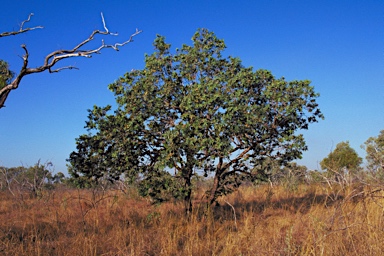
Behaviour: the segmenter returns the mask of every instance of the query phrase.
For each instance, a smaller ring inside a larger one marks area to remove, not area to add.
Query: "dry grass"
[[[380,191],[372,192],[373,188],[365,187],[334,188],[317,185],[301,185],[294,192],[281,187],[271,188],[267,186],[257,188],[247,187],[221,200],[219,205],[206,214],[202,214],[203,205],[195,203],[195,211],[190,218],[185,217],[181,203],[169,203],[158,206],[151,205],[144,199],[111,191],[104,193],[99,191],[57,190],[48,192],[40,199],[14,197],[5,192],[0,193],[0,255],[7,255],[381,255],[384,250],[384,225],[383,221],[384,207],[384,193]]]

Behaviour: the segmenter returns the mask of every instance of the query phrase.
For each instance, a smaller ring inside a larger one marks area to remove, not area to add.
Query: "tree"
[[[365,143],[365,148],[367,155],[366,154],[366,159],[368,163],[368,168],[375,173],[382,174],[384,174],[384,131],[383,129],[377,137],[370,137]]]
[[[7,168],[5,167],[0,167],[0,182],[2,189],[7,188],[13,196],[15,194],[14,189],[21,193],[25,191],[29,193],[35,197],[41,194],[44,189],[52,188],[54,183],[59,183],[66,177],[61,173],[53,174],[52,168],[53,166],[51,162],[48,162],[42,165],[39,160],[35,165],[27,168],[23,166]]]
[[[110,107],[94,107],[90,112],[86,126],[90,130],[89,134],[80,136],[77,140],[77,151],[71,153],[69,161],[73,175],[83,177],[108,175],[113,178],[126,171],[146,176],[154,172],[168,171],[177,179],[182,179],[187,212],[191,210],[192,177],[198,172],[213,176],[213,185],[208,194],[209,203],[214,203],[218,197],[235,189],[245,180],[255,179],[263,175],[254,171],[253,166],[259,165],[267,159],[272,158],[282,164],[300,157],[303,150],[307,149],[303,136],[297,132],[301,129],[307,129],[309,123],[317,122],[318,118],[323,118],[316,102],[318,95],[308,80],[287,82],[284,78],[277,79],[268,71],[245,68],[239,59],[231,57],[224,58],[221,53],[226,47],[223,40],[219,39],[211,32],[205,29],[199,29],[192,38],[193,46],[184,45],[173,54],[163,36],[157,36],[154,42],[155,52],[145,57],[145,69],[128,72],[109,87],[115,95],[118,107],[113,114],[109,114]],[[100,164],[100,168],[93,168]]]
[[[308,170],[306,166],[299,165],[295,162],[289,162],[291,163],[287,163],[284,167],[278,169],[278,172],[275,173],[272,178],[275,179],[271,181],[279,182],[290,185],[297,185],[297,184],[305,182],[307,173]]]
[[[254,166],[253,172],[261,174],[254,183],[255,185],[267,182],[271,184],[271,186],[278,184],[290,189],[297,189],[298,185],[308,181],[308,170],[306,166],[299,165],[295,162],[289,162],[282,165],[281,161],[270,158],[264,160],[261,165]]]
[[[0,108],[4,107],[4,104],[10,92],[18,88],[20,83],[24,76],[45,71],[52,73],[58,72],[64,69],[78,69],[73,66],[68,66],[55,69],[54,68],[58,62],[66,58],[81,57],[91,58],[93,54],[101,53],[99,52],[105,48],[111,48],[118,51],[120,47],[125,45],[133,41],[133,37],[142,32],[141,30],[136,30],[136,32],[132,34],[128,40],[122,43],[116,43],[112,45],[106,44],[102,40],[102,43],[99,47],[91,49],[83,49],[84,46],[94,39],[97,34],[114,36],[118,34],[114,33],[111,33],[106,26],[103,14],[101,14],[104,30],[94,30],[89,37],[81,42],[72,49],[55,51],[47,55],[44,59],[43,65],[33,68],[28,67],[28,63],[29,53],[25,44],[21,45],[25,53],[23,57],[23,64],[20,71],[12,81],[14,73],[8,70],[8,64],[4,61],[0,59]],[[4,32],[0,34],[0,38],[8,36],[16,35],[37,29],[41,29],[44,27],[39,26],[28,28],[24,28],[24,24],[30,21],[33,14],[32,12],[28,17],[28,19],[22,22],[18,31]]]
[[[355,173],[359,170],[359,166],[360,166],[362,162],[362,158],[358,156],[358,155],[354,149],[350,147],[348,140],[347,142],[341,142],[337,144],[335,150],[333,151],[325,158],[320,162],[320,165],[323,170],[327,170],[328,174],[335,177],[339,182],[343,176],[346,170],[349,173]]]

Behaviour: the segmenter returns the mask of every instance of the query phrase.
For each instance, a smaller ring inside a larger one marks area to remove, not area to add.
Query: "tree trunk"
[[[192,192],[190,185],[189,186],[188,188],[187,186],[187,193],[185,197],[184,196],[184,200],[186,215],[189,216],[190,216],[192,212],[192,200],[191,196]]]
[[[192,168],[188,168],[188,169],[184,175],[185,185],[186,191],[186,195],[184,196],[184,200],[186,215],[189,216],[191,215],[192,211],[192,185],[191,180],[193,172],[193,170]]]
[[[208,200],[209,205],[212,206],[216,201],[217,189],[218,191],[220,181],[221,171],[217,171],[215,174],[212,188],[210,192],[210,194]]]

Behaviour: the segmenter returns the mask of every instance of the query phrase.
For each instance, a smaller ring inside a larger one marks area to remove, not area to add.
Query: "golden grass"
[[[185,217],[182,203],[168,203],[155,206],[133,194],[125,195],[115,191],[104,192],[96,191],[59,189],[45,193],[42,198],[36,199],[14,197],[5,192],[0,192],[0,255],[7,255],[241,255],[381,255],[384,250],[384,226],[383,222],[384,206],[384,193],[380,191],[372,192],[373,188],[365,187],[334,188],[318,185],[301,185],[294,192],[281,187],[245,187],[229,196],[220,199],[220,205],[203,214],[204,206],[195,202],[193,216]]]

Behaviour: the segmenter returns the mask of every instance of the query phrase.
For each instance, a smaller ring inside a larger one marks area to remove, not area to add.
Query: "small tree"
[[[52,169],[53,165],[49,162],[42,164],[38,161],[35,165],[27,168],[23,166],[17,167],[8,168],[4,167],[0,167],[0,175],[1,173],[0,181],[4,189],[6,187],[15,197],[15,191],[18,191],[18,193],[28,192],[35,197],[41,194],[44,189],[48,189],[52,188],[54,183],[60,183],[64,176],[61,172],[54,175]]]
[[[14,167],[10,168],[4,167],[0,167],[0,171],[1,175],[0,180],[2,190],[3,189],[8,189],[11,194],[14,195],[16,194],[13,192],[16,186],[16,184],[19,184],[18,180],[17,180],[19,175],[24,171],[24,167]]]
[[[94,39],[96,35],[110,35],[114,36],[118,34],[114,33],[111,33],[108,29],[105,22],[103,14],[101,14],[104,30],[94,30],[89,37],[81,42],[72,49],[64,50],[58,50],[51,53],[46,56],[42,65],[35,68],[28,67],[28,63],[29,53],[25,44],[21,45],[21,46],[25,53],[23,57],[23,64],[19,72],[12,81],[15,74],[8,69],[8,64],[4,61],[0,59],[0,108],[4,107],[4,104],[8,96],[11,91],[17,89],[24,76],[45,71],[52,73],[58,72],[64,69],[78,69],[73,66],[68,66],[59,68],[55,68],[56,64],[63,59],[77,57],[84,57],[89,58],[98,53],[105,48],[111,48],[115,50],[133,41],[133,37],[142,32],[136,29],[136,32],[132,34],[128,40],[122,43],[117,43],[112,45],[106,44],[102,40],[102,43],[99,47],[91,49],[83,49],[88,43]],[[8,36],[16,35],[37,29],[41,29],[44,27],[39,26],[28,28],[24,28],[24,24],[30,21],[33,14],[32,12],[28,17],[28,19],[22,22],[18,31],[13,31],[0,33],[0,38]]]
[[[71,154],[69,160],[72,167],[72,175],[85,176],[100,176],[107,172],[113,179],[123,172],[141,173],[144,177],[154,172],[168,171],[177,179],[183,180],[184,196],[187,211],[191,211],[192,176],[201,170],[205,175],[213,174],[213,185],[208,194],[209,203],[214,203],[218,197],[236,189],[245,180],[251,180],[260,177],[260,173],[254,172],[253,166],[259,165],[267,159],[273,158],[281,164],[288,162],[301,156],[302,151],[307,149],[302,135],[297,132],[301,129],[307,129],[309,124],[323,117],[316,102],[318,95],[307,80],[287,82],[284,78],[277,79],[269,71],[246,69],[238,58],[224,58],[221,53],[225,48],[224,42],[206,29],[200,29],[192,38],[193,46],[184,45],[173,55],[163,36],[158,36],[154,42],[155,53],[145,56],[145,69],[132,71],[109,86],[115,95],[118,107],[114,114],[108,114],[109,107],[95,107],[90,113],[86,127],[96,132],[84,135],[77,139],[77,151]]]
[[[377,137],[371,137],[365,142],[365,146],[363,146],[367,153],[366,158],[368,165],[369,170],[376,174],[380,175],[378,176],[384,177],[384,131],[383,129]]]
[[[53,177],[52,172],[50,169],[53,165],[49,162],[45,164],[40,164],[40,160],[38,163],[31,167],[25,169],[25,171],[20,174],[18,178],[19,183],[28,191],[34,196],[39,196],[44,188],[48,188],[52,185]]]
[[[347,171],[349,175],[350,174],[356,174],[359,170],[359,168],[362,162],[362,158],[358,156],[358,155],[354,149],[350,147],[348,140],[347,142],[341,142],[337,144],[335,150],[333,151],[325,158],[320,162],[320,165],[323,170],[327,170],[328,176],[335,177],[338,182],[345,180],[345,175]]]

